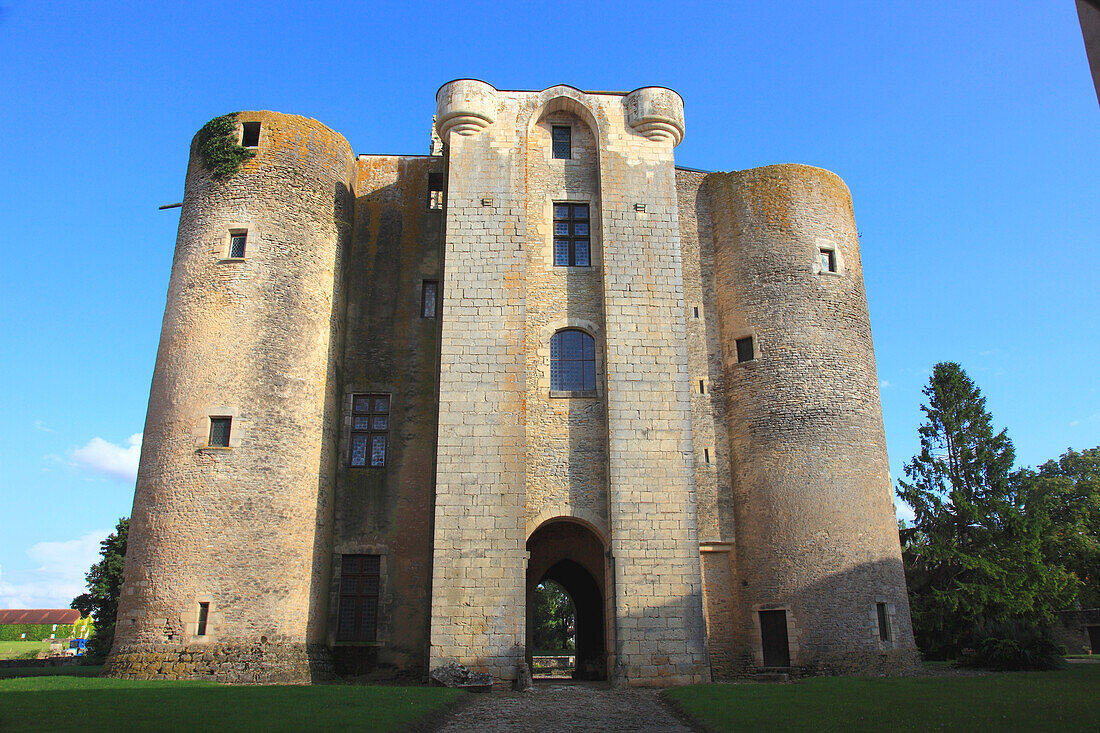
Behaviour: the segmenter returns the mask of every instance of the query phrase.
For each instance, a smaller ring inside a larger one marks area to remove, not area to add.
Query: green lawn
[[[716,731],[772,730],[856,733],[862,731],[1070,731],[1100,729],[1100,665],[1074,665],[1070,670],[1055,672],[1003,673],[972,677],[864,678],[841,677],[805,679],[794,684],[699,685],[666,691],[669,699]]]
[[[343,685],[290,686],[232,686],[200,681],[136,681],[65,676],[55,675],[0,680],[0,731],[77,731],[85,733],[96,731],[221,731],[256,730],[265,732],[325,730],[388,731],[397,729],[456,700],[463,692],[442,688],[416,687],[374,687]]]
[[[0,659],[10,659],[35,658],[39,652],[48,652],[50,642],[48,641],[0,641]]]
[[[54,676],[87,677],[97,677],[102,669],[102,665],[64,665],[66,666],[42,667],[12,667],[0,668],[0,679],[27,677]]]

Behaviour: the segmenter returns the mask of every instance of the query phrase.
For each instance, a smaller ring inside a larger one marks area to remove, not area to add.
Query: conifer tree
[[[89,591],[72,600],[71,606],[84,616],[91,615],[94,623],[92,635],[89,641],[89,655],[94,656],[104,656],[109,653],[114,635],[118,602],[120,596],[128,533],[129,518],[121,518],[112,534],[100,542],[101,558],[85,575]]]
[[[935,366],[929,384],[923,391],[929,402],[922,406],[927,421],[919,428],[921,451],[904,467],[908,481],[900,480],[898,495],[914,509],[914,524],[902,529],[903,550],[917,644],[930,657],[954,656],[969,642],[975,629],[986,624],[1022,617],[1038,623],[1048,622],[1070,594],[1068,575],[1060,569],[1043,566],[1041,516],[1029,514],[1010,474],[1015,452],[1006,430],[994,434],[992,419],[980,391],[957,363],[940,363]]]

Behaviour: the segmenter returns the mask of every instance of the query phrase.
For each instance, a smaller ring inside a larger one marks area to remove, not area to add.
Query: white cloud
[[[99,559],[100,541],[107,537],[109,530],[96,530],[74,540],[39,542],[26,550],[26,554],[36,566],[33,570],[15,574],[9,581],[0,568],[0,608],[68,608],[72,599],[86,590],[85,575],[91,566]]]
[[[891,383],[887,380],[884,379],[879,381],[879,385],[880,389],[885,389],[891,386]]]
[[[1069,426],[1075,427],[1083,423],[1090,423],[1097,422],[1100,418],[1100,413],[1094,413],[1083,419],[1077,419],[1070,421]]]
[[[71,456],[78,468],[89,473],[105,476],[121,481],[132,482],[136,480],[137,471],[141,448],[142,434],[138,433],[130,437],[125,448],[106,441],[99,437],[95,437],[84,446],[72,451]]]
[[[56,433],[56,431],[49,427],[41,420],[35,420],[33,424],[34,428],[42,432],[51,433]]]

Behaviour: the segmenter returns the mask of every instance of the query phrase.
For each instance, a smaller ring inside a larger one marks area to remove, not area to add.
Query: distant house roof
[[[77,610],[71,609],[0,609],[0,625],[17,624],[72,624],[79,620],[80,614]]]

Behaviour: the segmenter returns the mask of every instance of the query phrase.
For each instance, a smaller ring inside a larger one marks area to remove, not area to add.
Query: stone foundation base
[[[852,652],[834,655],[804,655],[795,661],[789,672],[794,677],[851,675],[856,676],[908,676],[920,673],[923,669],[917,649],[897,649],[880,652]],[[752,679],[766,670],[755,665],[748,654],[743,654],[738,660],[732,675],[715,675],[715,679]]]
[[[127,646],[113,650],[105,663],[103,676],[130,679],[201,679],[240,684],[304,684],[335,679],[330,651],[323,645],[308,645],[300,643],[239,643],[228,642],[197,646],[155,644]]]

